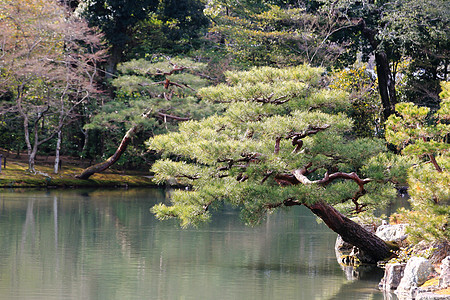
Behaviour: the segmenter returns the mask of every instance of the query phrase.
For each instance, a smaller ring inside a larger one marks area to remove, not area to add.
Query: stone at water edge
[[[395,292],[398,295],[399,299],[409,299],[414,298],[417,288],[424,283],[433,272],[434,271],[433,267],[431,263],[428,259],[421,257],[412,257],[407,263],[404,271],[404,275],[400,282],[399,286]]]
[[[391,263],[385,265],[385,269],[384,276],[381,281],[379,285],[379,289],[386,291],[391,291],[397,289],[398,285],[399,285],[403,276],[406,265],[406,263]]]
[[[407,236],[406,233],[407,224],[395,224],[391,225],[381,225],[377,228],[376,233],[376,235],[385,241],[391,241],[400,242],[406,239]]]
[[[441,295],[433,293],[419,293],[415,298],[415,300],[450,300],[450,295]]]
[[[441,265],[441,272],[439,280],[439,286],[443,288],[445,288],[450,287],[450,256],[447,256],[446,258],[442,260]]]

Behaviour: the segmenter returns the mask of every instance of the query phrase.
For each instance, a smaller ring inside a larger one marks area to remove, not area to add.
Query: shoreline
[[[53,166],[45,165],[40,164],[36,166],[36,174],[31,173],[28,169],[28,164],[22,161],[8,159],[6,168],[2,168],[0,174],[0,188],[67,188],[90,187],[161,187],[152,181],[152,176],[147,172],[139,172],[131,170],[121,171],[110,169],[103,172],[92,175],[90,179],[84,180],[75,178],[75,175],[80,174],[84,168],[69,164],[65,164],[58,174],[53,174]]]

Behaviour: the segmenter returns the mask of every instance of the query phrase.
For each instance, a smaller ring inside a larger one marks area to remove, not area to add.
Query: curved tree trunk
[[[121,156],[126,149],[132,138],[134,134],[135,134],[139,127],[138,125],[135,125],[127,131],[120,144],[113,155],[103,162],[97,164],[89,167],[84,170],[80,175],[75,176],[76,178],[81,179],[87,179],[94,174],[101,172],[105,170],[115,163]]]
[[[343,215],[332,206],[324,202],[319,202],[311,205],[305,205],[316,215],[323,220],[326,225],[335,232],[339,234],[345,242],[357,247],[374,260],[369,263],[375,263],[386,259],[392,256],[393,254],[389,245],[373,233],[369,232],[360,225]]]
[[[82,179],[87,179],[94,174],[101,172],[105,170],[115,163],[121,156],[126,149],[131,140],[134,135],[140,128],[140,124],[135,124],[127,131],[115,153],[105,161],[87,168],[79,175],[75,176],[75,178]],[[153,110],[151,108],[141,115],[143,118],[147,118]]]

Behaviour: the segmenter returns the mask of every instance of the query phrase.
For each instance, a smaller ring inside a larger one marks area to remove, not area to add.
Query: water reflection
[[[369,272],[356,281],[348,280],[336,261],[334,253],[335,234],[323,225],[316,222],[315,217],[304,208],[298,208],[270,215],[264,224],[255,228],[247,228],[239,222],[238,213],[230,209],[214,217],[212,222],[197,229],[180,230],[176,222],[159,222],[150,214],[149,209],[155,202],[166,201],[164,190],[148,189],[144,190],[128,190],[4,191],[0,193],[0,299],[306,299],[383,299],[383,295],[376,288],[381,275]]]

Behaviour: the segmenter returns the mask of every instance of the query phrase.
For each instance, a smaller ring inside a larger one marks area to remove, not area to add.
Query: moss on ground
[[[147,173],[129,175],[125,172],[117,172],[110,170],[100,173],[92,175],[90,179],[86,180],[76,179],[75,175],[80,174],[84,168],[66,164],[58,174],[53,174],[53,166],[36,166],[37,175],[28,171],[28,165],[24,162],[8,160],[6,168],[2,168],[0,175],[0,187],[79,187],[102,186],[109,187],[128,186],[132,187],[145,186],[156,186],[149,177]]]

